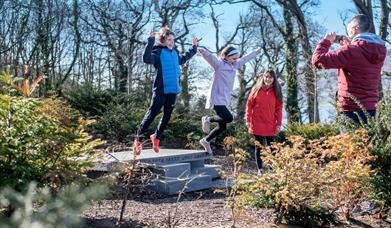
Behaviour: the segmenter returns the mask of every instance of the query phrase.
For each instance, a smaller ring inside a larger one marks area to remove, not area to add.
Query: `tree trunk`
[[[246,68],[244,65],[242,68],[238,70],[238,74],[239,88],[237,103],[236,111],[237,113],[236,118],[237,120],[241,120],[244,119],[245,114],[246,110],[247,92],[247,88],[246,88],[248,83],[247,82],[245,79],[245,74]]]
[[[385,41],[387,40],[388,32],[387,30],[388,26],[389,19],[390,9],[387,4],[387,0],[380,0],[381,10],[381,16],[379,30],[379,34],[381,38]]]
[[[297,44],[293,35],[293,28],[292,15],[289,10],[287,6],[283,5],[283,13],[285,24],[285,34],[283,34],[285,42],[285,59],[286,65],[285,69],[286,69],[285,75],[286,85],[286,92],[287,96],[286,101],[286,109],[288,122],[289,124],[294,123],[300,122],[300,111],[298,103],[298,93],[297,70],[298,61],[297,52]]]
[[[289,8],[292,14],[296,16],[299,26],[301,37],[301,42],[304,54],[305,60],[304,70],[305,76],[305,82],[306,92],[305,90],[307,101],[307,111],[309,118],[309,123],[319,122],[319,113],[316,92],[316,75],[313,67],[312,66],[312,49],[309,38],[308,34],[308,30],[304,15],[301,9],[296,0],[289,0],[289,3],[285,3]]]

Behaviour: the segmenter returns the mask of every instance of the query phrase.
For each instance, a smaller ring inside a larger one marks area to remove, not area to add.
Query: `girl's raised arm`
[[[220,62],[218,58],[203,48],[199,48],[199,50],[203,58],[215,69],[216,69],[220,66]]]
[[[254,50],[246,55],[243,56],[239,59],[238,60],[236,64],[237,64],[237,68],[240,68],[241,67],[246,63],[252,59],[256,57],[256,55],[258,55],[261,51],[260,47],[259,49]]]

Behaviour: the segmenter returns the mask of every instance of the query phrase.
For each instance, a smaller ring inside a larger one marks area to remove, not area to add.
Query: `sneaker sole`
[[[210,156],[213,156],[213,151],[209,152],[206,147],[206,145],[205,147],[201,140],[199,142],[200,144],[204,149]]]
[[[207,134],[210,132],[210,128],[209,130],[207,129],[205,129],[204,124],[205,126],[204,122],[206,122],[204,117],[202,117],[202,131]]]
[[[153,149],[155,153],[159,153],[159,147],[156,147],[153,145]],[[154,136],[153,138],[151,134],[150,138],[152,142],[152,144],[153,144],[154,138]]]

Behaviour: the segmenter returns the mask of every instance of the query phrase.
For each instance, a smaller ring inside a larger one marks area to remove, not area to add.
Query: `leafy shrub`
[[[346,122],[343,125],[348,132],[352,132],[358,128],[363,128],[368,131],[369,139],[371,146],[369,150],[370,154],[374,156],[374,158],[371,163],[371,167],[374,172],[371,176],[371,182],[372,186],[370,194],[372,198],[381,208],[385,215],[391,212],[391,169],[390,171],[391,163],[391,96],[387,95],[378,104],[375,117],[371,117],[363,111],[366,115],[368,120],[367,124],[363,123],[362,120],[357,124]],[[363,109],[362,105],[358,105]]]
[[[165,145],[169,144],[169,142],[175,142],[179,146],[191,149],[200,148],[199,140],[206,135],[202,132],[201,123],[201,118],[202,116],[198,113],[190,114],[184,111],[181,105],[179,105],[175,108],[164,134]]]
[[[103,112],[101,116],[96,119],[96,123],[90,126],[94,133],[101,134],[104,138],[109,140],[124,141],[128,135],[135,134],[142,120],[147,108],[145,99],[144,101],[138,100],[137,96],[130,95],[126,94],[118,94],[113,96],[111,102],[107,105],[107,109]]]
[[[279,215],[279,222],[284,220],[290,223],[311,226],[323,225],[333,221],[336,209],[341,209],[347,217],[351,208],[364,196],[364,192],[368,191],[370,170],[369,162],[372,158],[368,151],[368,135],[363,131],[358,131],[353,135],[347,134],[329,137],[328,139],[314,140],[307,144],[304,138],[299,136],[289,136],[287,144],[276,144],[273,153],[264,149],[264,161],[271,171],[265,173],[253,183],[239,182],[239,186],[242,190],[241,204],[257,207],[269,207],[273,205]]]
[[[294,124],[288,125],[285,133],[286,137],[293,136],[300,136],[304,138],[304,139],[308,141],[309,140],[319,139],[323,137],[334,136],[339,134],[339,130],[338,125],[334,124],[317,124],[313,123],[311,124]]]
[[[84,188],[77,184],[72,184],[64,188],[54,196],[50,192],[49,188],[38,189],[36,183],[30,183],[27,190],[25,192],[21,193],[11,188],[5,188],[0,193],[0,209],[8,208],[12,207],[12,211],[10,212],[10,216],[2,216],[0,213],[0,221],[1,227],[7,228],[16,227],[83,227],[82,221],[80,215],[83,210],[85,210],[89,201],[98,199],[104,196],[107,192],[107,188],[101,184],[94,184]]]
[[[80,86],[76,87],[67,93],[66,97],[70,105],[74,108],[80,111],[81,114],[86,117],[91,117],[102,116],[107,109],[107,105],[111,102],[113,98],[111,93],[106,90],[98,90],[94,88],[91,84],[87,84]]]
[[[143,115],[139,112],[135,112],[132,108],[127,105],[116,104],[114,103],[110,103],[107,110],[103,114],[91,128],[95,133],[102,134],[105,139],[112,139],[119,141],[123,141],[126,137],[128,135],[132,133],[136,133],[139,122],[139,120],[143,118],[139,116]]]
[[[148,100],[140,94],[135,92],[130,94],[122,93],[109,90],[99,90],[88,84],[77,87],[71,91],[65,96],[73,108],[77,109],[85,117],[95,118],[96,122],[88,128],[95,134],[99,134],[103,137],[108,140],[124,141],[128,135],[135,134],[138,127],[148,106]]]
[[[371,176],[372,190],[371,195],[376,202],[383,207],[384,211],[390,211],[391,205],[391,131],[391,97],[387,96],[380,101],[378,105],[376,117],[368,119],[369,124],[364,127],[368,130],[370,141],[372,145],[369,150],[374,159],[371,163],[371,167],[375,172]]]
[[[62,100],[57,100],[53,98],[41,100],[16,96],[11,96],[11,91],[6,82],[3,81],[3,87],[0,92],[0,182],[2,186],[9,186],[18,190],[28,182],[34,180],[43,183],[47,183],[54,188],[59,188],[62,184],[70,182],[74,177],[82,174],[85,170],[91,166],[91,162],[95,155],[94,147],[104,143],[99,140],[93,140],[84,130],[90,122],[80,118],[77,122],[72,124],[72,119],[77,117],[77,113],[73,110]]]

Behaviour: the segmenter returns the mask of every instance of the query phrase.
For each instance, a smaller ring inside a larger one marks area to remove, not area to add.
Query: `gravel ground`
[[[175,224],[176,227],[231,227],[233,224],[231,209],[224,207],[227,196],[223,193],[216,193],[212,190],[208,190],[183,194],[178,202],[178,196],[165,196],[142,190],[129,199],[126,206],[121,227],[175,227],[169,225]],[[82,217],[85,221],[85,228],[116,227],[116,223],[120,215],[122,202],[122,199],[111,199],[93,203],[87,210],[83,212]],[[236,227],[299,227],[297,226],[288,226],[274,225],[273,221],[275,220],[276,216],[272,209],[253,210],[249,209],[240,213],[235,220],[237,221]],[[391,227],[391,223],[380,220],[373,216],[358,216],[348,222],[344,221],[336,227]],[[215,156],[210,163],[223,165],[225,172],[230,173],[231,161],[225,156]],[[254,162],[248,162],[241,171],[245,172],[255,174],[256,170]]]

